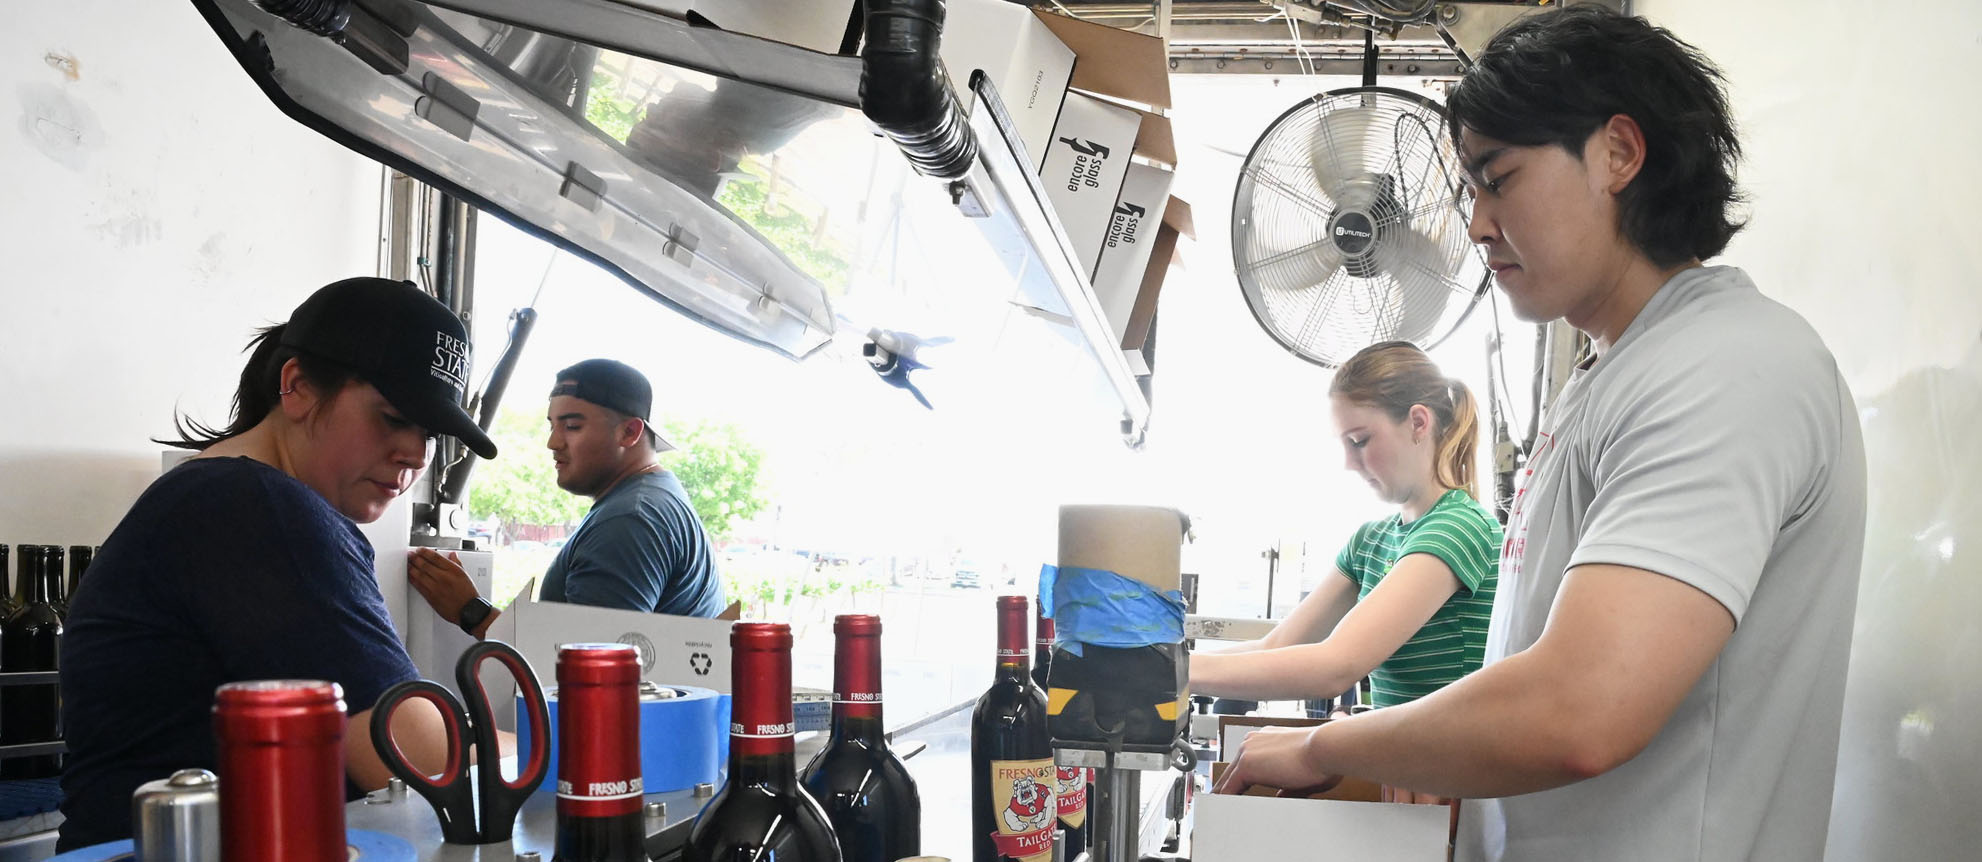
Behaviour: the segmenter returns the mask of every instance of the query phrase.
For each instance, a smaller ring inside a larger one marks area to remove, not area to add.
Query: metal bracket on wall
[[[606,193],[607,185],[604,179],[573,160],[568,163],[559,194],[567,199],[589,211],[596,211]]]
[[[426,94],[416,100],[415,113],[464,141],[469,141],[480,106],[480,102],[463,90],[432,72],[428,72],[422,76],[421,91]]]
[[[689,266],[694,262],[696,250],[699,244],[699,237],[678,225],[671,224],[666,234],[667,240],[663,247],[663,252],[671,259],[684,266]]]

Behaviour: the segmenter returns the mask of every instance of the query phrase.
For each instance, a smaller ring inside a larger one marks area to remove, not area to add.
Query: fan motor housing
[[[1376,238],[1376,230],[1373,220],[1366,214],[1357,210],[1347,210],[1337,214],[1329,223],[1328,232],[1335,245],[1347,256],[1360,256],[1369,251]]]

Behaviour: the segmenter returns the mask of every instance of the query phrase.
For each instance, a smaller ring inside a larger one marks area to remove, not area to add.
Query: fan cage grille
[[[1456,328],[1484,292],[1489,272],[1466,232],[1457,154],[1445,133],[1443,109],[1420,95],[1390,88],[1360,87],[1324,92],[1298,103],[1274,121],[1254,145],[1241,170],[1234,199],[1232,233],[1235,270],[1250,310],[1269,334],[1295,354],[1333,368],[1364,347],[1381,341],[1409,340],[1429,349]]]

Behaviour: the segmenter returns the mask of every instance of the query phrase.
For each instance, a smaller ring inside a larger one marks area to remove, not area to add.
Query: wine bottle
[[[213,712],[220,794],[221,858],[224,862],[343,862],[347,859],[343,738],[347,712],[341,686],[333,682],[308,680],[260,680],[225,684],[218,688]]]
[[[24,606],[12,612],[0,626],[0,669],[8,672],[57,671],[63,621],[51,602],[52,593],[61,589],[63,552],[58,546],[38,546],[33,555],[23,555],[22,560],[34,562],[33,570],[20,573],[28,589]],[[15,686],[0,703],[0,742],[11,744],[54,741],[61,737],[59,686],[54,684]],[[0,762],[0,778],[17,779],[51,777],[60,774],[62,757],[58,754],[13,758]]]
[[[58,600],[53,602],[59,612],[66,620],[69,610],[69,606],[78,587],[81,578],[93,560],[97,549],[88,545],[75,545],[69,547],[69,572],[66,584]]]
[[[973,862],[1051,862],[1056,812],[1054,790],[1055,770],[1048,732],[1046,698],[1029,676],[1027,642],[1029,602],[1025,596],[1000,596],[997,600],[998,624],[997,662],[993,684],[978,700],[973,714],[971,738]]]
[[[840,846],[843,862],[890,862],[920,855],[920,793],[901,759],[887,746],[882,719],[880,643],[882,626],[878,616],[849,614],[836,617],[835,693],[829,742],[809,764],[803,778],[804,787],[824,808]]]
[[[617,643],[562,644],[558,656],[558,767],[554,862],[646,862],[639,701],[640,671],[636,647]]]
[[[794,744],[795,725],[791,686],[791,651],[793,640],[788,625],[777,623],[737,623],[731,629],[733,696],[730,752],[727,782],[696,818],[684,853],[685,862],[731,862],[753,860],[784,862],[840,862],[840,850],[824,809],[798,782]]]
[[[38,570],[40,553],[43,546],[22,543],[17,546],[15,558],[16,568],[11,584],[11,588],[0,594],[0,622],[11,616],[13,612],[24,606],[29,582]]]
[[[1055,765],[1055,779],[1056,810],[1059,827],[1064,833],[1064,858],[1071,860],[1086,849],[1088,835],[1086,810],[1092,771],[1082,767]],[[1048,678],[1056,634],[1054,619],[1044,615],[1043,604],[1036,623],[1034,663],[1031,676],[1042,691],[1049,689]]]

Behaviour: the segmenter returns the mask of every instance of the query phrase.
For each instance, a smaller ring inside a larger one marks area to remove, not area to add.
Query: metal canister
[[[217,779],[213,773],[197,768],[180,770],[170,777],[142,784],[133,794],[134,862],[220,862],[220,805]]]
[[[346,719],[341,687],[333,682],[303,680],[267,680],[226,684],[217,691],[214,717],[220,772],[228,787],[221,798],[222,862],[343,862],[347,861],[344,797],[343,733]]]

